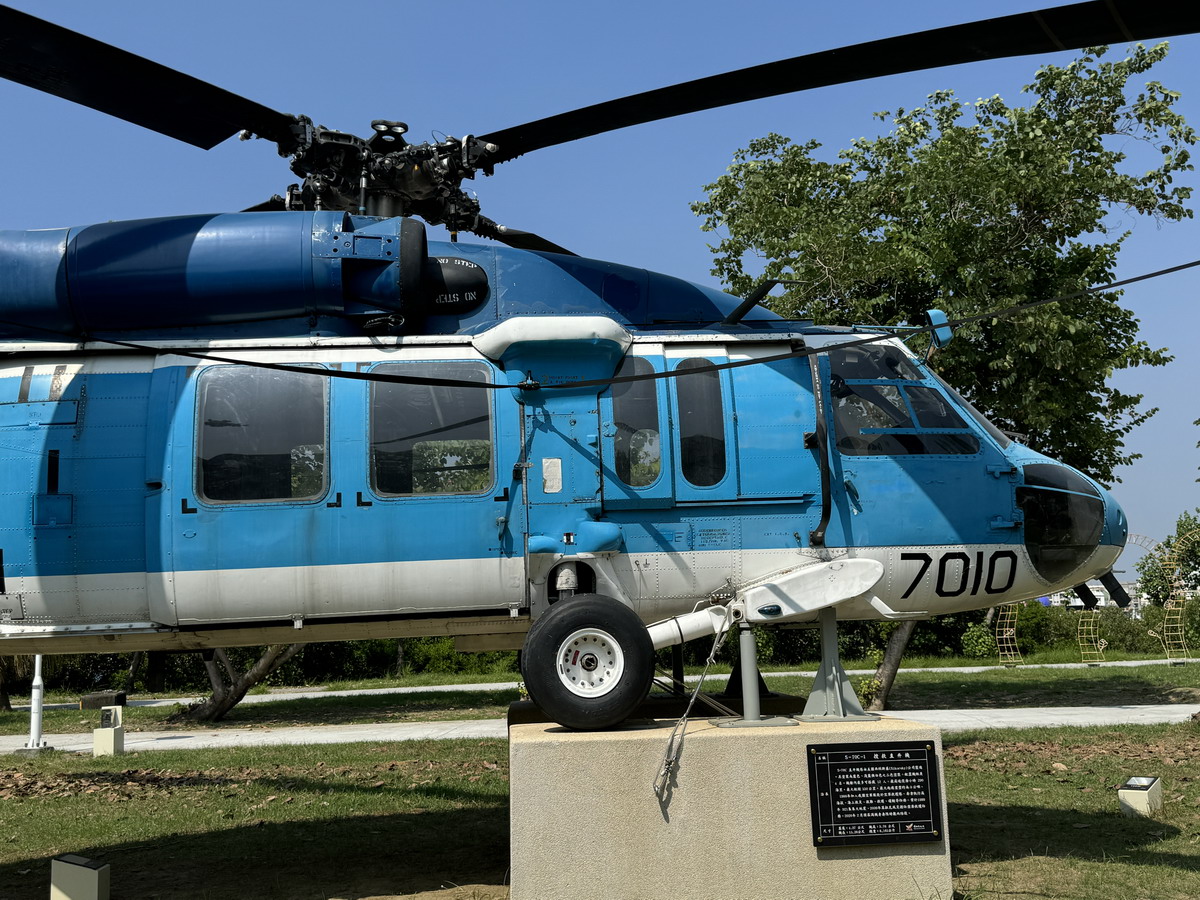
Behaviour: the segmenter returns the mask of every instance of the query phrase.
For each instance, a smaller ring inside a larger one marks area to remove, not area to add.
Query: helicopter
[[[203,651],[227,646],[450,634],[461,650],[522,649],[522,673],[533,699],[560,724],[595,729],[623,722],[648,695],[657,650],[737,628],[835,624],[837,620],[922,618],[1027,599],[1099,579],[1116,594],[1112,569],[1129,531],[1121,508],[1099,483],[1005,435],[937,376],[897,329],[831,327],[780,318],[759,305],[767,288],[744,299],[655,272],[578,256],[546,237],[495,222],[463,184],[531,152],[662,118],[837,83],[962,62],[1200,31],[1200,13],[1176,4],[1101,0],[920,32],[704,78],[481,134],[411,143],[405,122],[377,118],[367,138],[322,127],[9,7],[0,7],[0,76],[207,150],[235,135],[274,142],[298,182],[242,211],[0,233],[0,491],[0,652],[13,653]],[[934,309],[920,331],[939,347],[953,339],[946,317]],[[449,230],[452,241],[430,241],[420,220]],[[458,242],[469,233],[501,245]]]

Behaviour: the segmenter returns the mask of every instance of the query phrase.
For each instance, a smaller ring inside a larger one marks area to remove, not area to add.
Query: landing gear
[[[632,610],[612,598],[584,593],[559,602],[539,618],[528,634],[521,657],[521,672],[530,697],[554,720],[571,729],[594,730],[616,725],[631,715],[649,693],[654,671],[654,650],[646,627]]]

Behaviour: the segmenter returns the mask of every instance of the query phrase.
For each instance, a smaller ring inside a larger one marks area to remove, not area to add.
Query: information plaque
[[[905,842],[933,842],[942,840],[940,784],[935,746],[927,741],[808,745],[809,786],[812,812],[813,843],[818,847]]]

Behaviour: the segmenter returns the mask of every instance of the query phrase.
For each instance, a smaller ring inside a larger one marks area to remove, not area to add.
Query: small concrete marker
[[[1118,798],[1122,814],[1128,817],[1152,817],[1163,808],[1161,780],[1153,775],[1143,777],[1130,777],[1118,790]]]
[[[50,900],[110,900],[110,866],[106,863],[101,863],[73,854],[67,854],[54,858],[51,862],[51,883]]]

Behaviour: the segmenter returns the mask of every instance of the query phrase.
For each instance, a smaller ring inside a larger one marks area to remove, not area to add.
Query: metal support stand
[[[818,612],[821,635],[822,660],[815,676],[813,688],[800,719],[806,721],[875,721],[880,717],[864,711],[840,662],[837,639],[836,611],[828,606]]]
[[[735,662],[729,678],[723,691],[716,696],[723,698],[740,698],[743,693],[743,665],[739,654],[739,659]],[[756,681],[759,699],[779,696],[769,689],[762,677],[761,672],[752,673]]]
[[[44,682],[42,674],[42,655],[35,655],[35,665],[31,691],[30,722],[30,735],[28,743],[22,748],[16,751],[19,754],[34,754],[54,750],[43,741],[42,732],[43,711],[44,703]]]
[[[728,720],[713,720],[720,727],[764,727],[794,725],[799,724],[794,719],[785,717],[762,718],[759,691],[760,676],[757,661],[757,650],[752,628],[749,623],[742,621],[739,625],[739,662],[742,672],[742,691],[743,714],[740,719]]]

